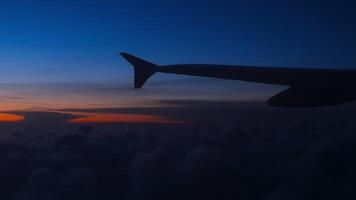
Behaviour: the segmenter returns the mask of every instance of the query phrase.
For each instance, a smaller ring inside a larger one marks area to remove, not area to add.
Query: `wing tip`
[[[134,70],[134,78],[135,76],[134,85],[134,89],[138,89],[142,88],[144,84],[156,71],[157,65],[147,61],[135,56],[125,52],[118,53],[133,66]]]

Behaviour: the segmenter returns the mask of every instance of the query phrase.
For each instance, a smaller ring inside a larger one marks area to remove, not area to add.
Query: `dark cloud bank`
[[[126,200],[147,199],[244,199],[274,200],[287,199],[356,199],[356,193],[356,120],[353,108],[301,110],[289,109],[268,109],[263,107],[245,106],[222,106],[207,104],[190,104],[194,109],[186,118],[196,118],[210,111],[210,117],[202,117],[190,124],[181,125],[133,124],[109,125],[79,125],[61,124],[39,125],[39,123],[7,124],[0,124],[0,182],[1,188],[0,199],[31,200],[86,199],[122,199]],[[176,113],[183,113],[185,108],[175,108]],[[41,117],[46,114],[36,114]]]

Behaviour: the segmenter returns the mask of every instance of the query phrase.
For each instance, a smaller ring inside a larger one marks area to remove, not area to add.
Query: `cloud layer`
[[[258,199],[262,200],[279,199],[351,199],[355,197],[356,160],[354,156],[356,152],[355,118],[342,111],[332,112],[340,114],[326,116],[325,111],[310,111],[317,119],[297,117],[295,110],[284,111],[286,120],[282,122],[275,111],[267,112],[263,109],[246,108],[240,118],[224,119],[220,116],[221,120],[203,120],[189,124],[172,125],[140,124],[87,125],[55,124],[25,123],[18,125],[11,125],[0,124],[0,184],[2,189],[0,199],[32,200],[51,199],[124,199],[128,200],[145,199]],[[253,117],[246,118],[247,109],[253,111]]]

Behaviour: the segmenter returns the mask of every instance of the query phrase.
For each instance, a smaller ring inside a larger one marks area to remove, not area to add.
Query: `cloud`
[[[236,114],[234,108],[224,110],[223,115],[219,115],[212,105],[199,108],[189,115],[203,115],[200,113],[212,113],[221,120],[215,120],[211,117],[205,117],[191,124],[174,125],[156,124],[138,124],[82,125],[46,123],[36,124],[21,123],[16,125],[0,124],[0,172],[2,177],[0,181],[3,191],[0,195],[1,199],[123,199],[129,200],[143,199],[259,199],[263,200],[276,199],[304,199],[353,198],[356,194],[354,190],[356,174],[355,162],[356,144],[354,116],[349,110],[293,110],[268,109],[261,107],[246,107]],[[48,114],[39,116],[45,118]]]
[[[61,173],[51,168],[41,168],[33,171],[28,179],[22,187],[21,192],[17,195],[16,199],[21,200],[44,199],[94,199],[96,184],[96,175],[94,171],[90,169],[74,169],[65,171]]]

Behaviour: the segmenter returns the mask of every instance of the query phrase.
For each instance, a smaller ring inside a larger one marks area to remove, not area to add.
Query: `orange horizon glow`
[[[181,124],[185,122],[173,120],[160,116],[153,115],[133,114],[93,114],[95,115],[84,116],[76,118],[69,120],[70,123],[123,123],[152,123],[171,124]]]
[[[0,114],[0,122],[18,122],[23,121],[25,120],[25,116],[15,114],[1,113]]]
[[[161,105],[147,99],[147,97],[143,97],[139,99],[132,99],[129,92],[119,94],[110,92],[93,90],[94,92],[83,88],[78,85],[73,85],[70,87],[65,86],[47,85],[19,85],[3,87],[0,93],[1,102],[0,107],[0,112],[5,113],[23,111],[27,112],[30,111],[55,110],[76,109],[89,109],[112,108],[124,108],[147,107],[156,107]]]

